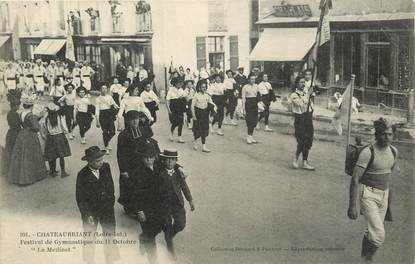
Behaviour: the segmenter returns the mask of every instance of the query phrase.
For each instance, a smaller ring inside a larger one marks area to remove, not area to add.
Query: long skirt
[[[313,141],[313,135],[314,133],[312,117],[313,112],[309,112],[307,113],[299,114],[295,114],[294,129],[295,127],[295,135],[297,142],[301,149],[305,149],[309,150],[311,148]]]
[[[59,134],[55,135],[48,135],[46,139],[45,146],[45,153],[44,155],[46,160],[51,161],[52,161],[58,158],[62,158],[71,156],[71,152],[69,144],[67,139],[63,132]]]
[[[235,111],[237,104],[237,98],[235,95],[235,91],[232,89],[227,89],[225,92],[226,104],[227,112],[230,113]]]
[[[245,105],[246,119],[246,123],[248,127],[254,127],[257,125],[258,119],[258,101],[256,97],[251,97],[253,98],[246,98]]]
[[[67,127],[69,131],[69,132],[73,132],[72,131],[75,125],[74,118],[74,105],[65,105],[63,108],[63,112],[65,116],[65,119]]]
[[[217,112],[214,119],[216,121],[222,122],[222,121],[224,117],[224,112],[225,102],[226,100],[225,95],[213,95],[212,98],[212,100],[217,107]]]
[[[190,99],[187,103],[186,114],[188,123],[192,118],[192,113],[191,109],[192,99]]]
[[[8,181],[14,184],[25,185],[32,184],[37,181],[44,179],[46,176],[46,166],[43,157],[41,147],[38,136],[38,133],[30,130],[31,129],[24,129],[19,132],[17,137],[15,145],[12,153],[8,175]]]
[[[150,113],[154,120],[153,122],[154,124],[157,120],[157,116],[156,113],[159,109],[159,107],[158,107],[156,102],[154,101],[146,103],[145,104],[145,105],[150,112]]]
[[[109,142],[115,134],[115,127],[114,120],[115,122],[115,117],[111,109],[106,109],[108,110],[101,110],[100,113],[99,118],[99,122],[101,126],[103,137],[103,139],[105,147],[107,147]]]
[[[195,112],[196,120],[193,121],[193,125],[192,130],[195,138],[203,137],[207,137],[209,134],[209,108],[203,109],[201,109],[197,107],[195,107]]]
[[[2,173],[5,174],[9,171],[8,170],[12,153],[18,134],[21,129],[13,128],[12,128],[8,130],[6,136],[5,147],[3,155],[3,161]]]

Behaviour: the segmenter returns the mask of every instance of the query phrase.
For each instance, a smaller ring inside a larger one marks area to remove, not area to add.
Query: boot
[[[221,136],[225,135],[224,134],[220,128],[217,130],[217,134]]]
[[[231,119],[231,120],[230,124],[234,126],[237,126],[238,125],[234,119]]]
[[[183,140],[181,136],[180,136],[178,140],[179,143],[185,143],[185,141]]]
[[[368,240],[368,239],[366,235],[363,237],[362,244],[362,249],[361,256],[363,261],[366,262],[372,262],[374,254],[375,254],[378,248],[377,246],[376,246]]]

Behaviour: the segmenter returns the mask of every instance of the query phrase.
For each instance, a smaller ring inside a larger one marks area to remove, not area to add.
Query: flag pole
[[[352,107],[352,103],[354,87],[355,77],[357,77],[353,74],[352,73],[351,78],[350,93],[348,105],[349,105],[348,112],[348,118],[347,135],[347,149],[349,145],[350,144],[351,130],[351,119]]]
[[[317,62],[318,50],[320,45],[322,32],[321,33],[323,21],[326,11],[326,4],[320,4],[321,10],[320,15],[317,32],[316,41],[314,45],[316,45],[314,48],[313,52],[315,56],[315,60],[313,63],[312,74],[311,85],[310,83],[309,97],[307,105],[307,112],[309,112],[311,101],[312,96],[311,95],[314,89],[313,88],[314,83],[317,73],[316,68],[317,70]]]

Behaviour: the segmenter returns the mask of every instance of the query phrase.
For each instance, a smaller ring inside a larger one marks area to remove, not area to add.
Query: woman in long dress
[[[198,139],[201,138],[202,144],[202,151],[208,153],[211,151],[206,147],[206,139],[209,134],[209,115],[212,107],[216,110],[216,106],[213,102],[211,97],[206,93],[207,88],[207,84],[206,80],[199,80],[196,87],[196,92],[192,100],[191,108],[193,119],[193,129],[192,127],[194,137],[193,146],[196,151],[198,149],[197,142]]]
[[[32,95],[33,96],[22,96],[22,102],[24,110],[19,114],[23,129],[18,134],[15,145],[13,149],[8,174],[8,179],[9,183],[21,185],[28,185],[45,178],[46,176],[46,168],[40,143],[38,135],[40,128],[39,122],[39,117],[38,117],[32,113],[34,103],[36,96]]]
[[[18,134],[22,127],[20,120],[19,114],[17,112],[20,106],[20,94],[15,90],[11,90],[7,96],[8,100],[10,104],[10,110],[7,115],[7,121],[9,128],[6,135],[5,146],[3,160],[3,169],[2,173],[7,174],[12,153]]]

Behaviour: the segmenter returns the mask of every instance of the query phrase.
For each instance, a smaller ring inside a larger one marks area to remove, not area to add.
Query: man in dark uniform
[[[243,74],[244,72],[244,68],[240,66],[241,67],[238,67],[237,71],[234,77],[235,80],[238,86],[237,88],[239,93],[239,98],[243,98],[240,96],[242,95],[241,90],[242,92],[242,87],[248,83],[248,81],[247,77]]]
[[[129,178],[131,185],[129,196],[131,198],[126,201],[125,206],[128,212],[133,212],[139,220],[141,226],[142,232],[139,236],[140,244],[140,249],[144,249],[147,254],[150,263],[157,263],[157,254],[155,238],[161,231],[166,229],[167,225],[167,220],[169,216],[169,200],[167,186],[160,175],[156,160],[159,153],[158,147],[154,143],[147,139],[140,139],[135,146],[135,154],[139,157],[136,163],[135,169],[131,171]]]
[[[107,235],[109,240],[112,241],[111,237],[115,232],[116,223],[114,213],[114,204],[115,200],[114,193],[114,186],[109,163],[102,161],[106,150],[101,150],[96,146],[92,146],[85,150],[85,156],[81,159],[89,163],[78,173],[76,185],[76,200],[82,219],[84,231],[94,233],[97,229],[98,223],[101,224],[103,231]],[[94,246],[93,235],[85,238],[89,243],[83,247],[83,260],[90,264],[95,263],[94,258],[95,248]],[[119,259],[119,253],[116,245],[106,243],[104,246],[105,259],[107,264],[112,263]]]
[[[243,115],[242,102],[242,89],[244,85],[248,84],[248,80],[246,76],[242,73],[244,73],[244,68],[240,66],[239,66],[236,73],[234,77],[235,80],[237,85],[238,95],[237,105],[236,112],[237,117],[241,118],[239,119],[244,119]]]
[[[136,155],[134,155],[134,148],[136,143],[140,138],[149,139],[158,146],[156,141],[152,139],[153,133],[150,126],[145,125],[145,121],[140,123],[140,112],[133,110],[126,113],[124,117],[126,121],[126,126],[124,130],[118,135],[117,150],[117,159],[120,172],[119,187],[120,185],[120,196],[118,201],[121,205],[125,205],[126,201],[128,198],[128,185],[129,187],[128,179],[131,172],[136,166]]]

